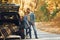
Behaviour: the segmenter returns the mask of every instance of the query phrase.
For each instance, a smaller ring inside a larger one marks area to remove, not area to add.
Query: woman
[[[28,14],[25,12],[24,19],[25,23],[24,21],[26,32],[26,36],[28,36],[28,33],[31,39],[31,32],[30,25],[28,21],[28,17],[27,19]]]

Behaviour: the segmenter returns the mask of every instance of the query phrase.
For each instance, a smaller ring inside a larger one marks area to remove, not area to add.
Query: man
[[[28,18],[28,20],[31,27],[32,25],[33,31],[34,29],[35,38],[39,38],[37,36],[37,33],[35,27],[35,16],[33,12],[31,12],[29,8],[27,8]]]

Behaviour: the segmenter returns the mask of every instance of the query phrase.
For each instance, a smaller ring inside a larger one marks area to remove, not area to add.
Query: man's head
[[[27,8],[26,11],[28,13],[30,13],[30,8]]]

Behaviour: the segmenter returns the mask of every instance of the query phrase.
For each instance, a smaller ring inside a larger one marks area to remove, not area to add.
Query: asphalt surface
[[[42,40],[60,40],[60,34],[54,34],[46,32],[41,31],[40,29],[36,29],[37,31],[38,39],[37,40],[41,39]],[[32,30],[32,34],[33,40],[35,38],[33,28]]]

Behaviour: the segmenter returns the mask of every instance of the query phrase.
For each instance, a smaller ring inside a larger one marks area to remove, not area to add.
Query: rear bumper
[[[6,38],[1,37],[0,40],[20,40],[22,38],[19,36],[15,35],[11,35]]]

